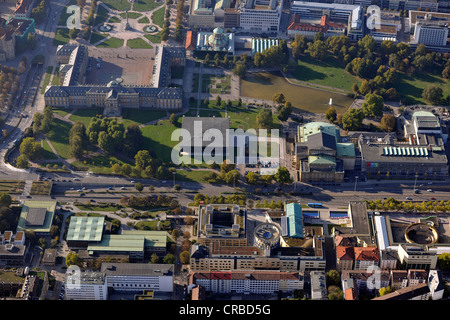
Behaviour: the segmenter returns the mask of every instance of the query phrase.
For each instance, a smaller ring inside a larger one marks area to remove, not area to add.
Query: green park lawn
[[[145,11],[150,11],[162,5],[164,3],[162,2],[157,2],[154,0],[135,0],[133,6],[133,10],[142,12]],[[115,1],[113,0],[108,0],[111,1]],[[122,1],[124,0],[120,0]]]
[[[51,73],[52,75],[53,68],[52,66],[48,66],[45,74],[43,83],[42,85],[41,94],[44,94],[45,92],[45,90],[48,85],[50,81]]]
[[[137,38],[133,39],[127,40],[127,46],[132,49],[152,49],[153,47],[153,46],[144,40],[140,38]]]
[[[110,8],[114,10],[121,11],[129,10],[131,9],[131,5],[129,1],[127,0],[102,0],[102,3],[106,5]]]
[[[70,164],[78,170],[82,170],[91,171],[95,174],[112,174],[112,167],[115,163],[119,163],[121,165],[127,163],[131,165],[135,164],[124,159],[111,155],[96,155],[84,160],[76,161]]]
[[[111,23],[120,23],[121,19],[120,18],[116,16],[113,16],[109,18],[108,22]]]
[[[204,183],[206,177],[212,172],[209,170],[183,170],[179,169],[176,171],[175,182],[176,183],[179,181],[193,182]]]
[[[108,35],[106,34],[101,34],[96,32],[92,32],[90,39],[90,44],[95,44],[100,41],[108,37]]]
[[[161,27],[162,29],[164,20],[165,7],[164,6],[159,9],[158,9],[153,13],[151,18],[153,23]]]
[[[48,160],[52,160],[57,159],[57,154],[56,156],[50,146],[46,140],[42,140],[43,152],[43,159]]]
[[[53,113],[58,114],[60,116],[64,117],[69,114],[72,110],[71,108],[60,108],[52,107]]]
[[[69,29],[65,28],[57,28],[56,31],[55,37],[53,41],[53,45],[56,46],[65,44],[69,42]]]
[[[78,121],[82,122],[85,126],[87,128],[90,122],[92,117],[94,117],[99,114],[102,115],[102,109],[96,108],[89,108],[85,109],[79,109],[74,112],[68,119],[75,122]]]
[[[150,21],[148,17],[143,17],[139,19],[138,22],[139,23],[146,24],[150,23]]]
[[[152,150],[157,158],[161,159],[164,162],[171,162],[171,154],[173,147],[180,143],[177,141],[171,141],[171,136],[173,132],[177,127],[173,125],[167,120],[162,120],[157,123],[159,124],[144,126],[146,127],[141,128],[144,138],[143,149]],[[181,120],[179,117],[179,127],[181,127]]]
[[[62,120],[55,118],[53,122],[53,128],[47,133],[47,137],[55,149],[59,156],[65,159],[69,158],[69,149],[70,151],[69,142],[69,132],[72,126],[71,124]]]
[[[128,18],[131,19],[136,19],[142,16],[142,13],[134,12],[128,12]],[[119,14],[122,18],[126,19],[127,13],[125,12],[121,12],[123,13],[119,13]]]
[[[319,61],[312,58],[307,55],[300,58],[296,67],[291,73],[295,79],[302,81],[335,88],[352,92],[352,84],[361,82],[356,77],[345,71],[345,66],[343,65],[333,57],[329,57],[326,61]]]
[[[125,40],[113,37],[111,37],[97,45],[97,47],[102,48],[118,48],[123,46]]]
[[[128,109],[122,109],[122,120],[124,124],[125,128],[131,123],[134,123],[138,125],[144,124],[164,117],[167,115],[165,111],[155,110]]]
[[[71,12],[67,13],[67,8],[72,5],[76,5],[78,1],[74,0],[70,0],[68,4],[64,7],[62,11],[58,22],[58,26],[66,26],[68,18],[74,14]]]
[[[146,38],[151,42],[154,43],[161,43],[161,32],[159,32],[155,34],[147,34],[143,36]]]
[[[428,73],[419,74],[412,77],[405,74],[399,72],[397,81],[395,87],[400,95],[406,96],[411,100],[410,103],[413,104],[428,104],[428,102],[422,98],[422,93],[424,89],[431,85],[437,86],[443,88],[443,95],[444,99],[447,95],[450,95],[450,82],[445,80],[439,75]]]
[[[109,13],[108,11],[105,7],[100,5],[100,6],[97,7],[97,10],[95,18],[94,25],[97,25],[105,23],[108,19]]]

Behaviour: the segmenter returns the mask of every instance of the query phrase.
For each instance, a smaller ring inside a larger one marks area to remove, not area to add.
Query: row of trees
[[[47,10],[49,6],[49,0],[41,0],[38,5],[33,8],[32,10],[31,17],[34,18],[34,19],[36,23],[40,23],[44,21],[47,17]]]
[[[391,197],[384,200],[372,200],[366,201],[369,210],[390,211],[420,212],[446,212],[450,211],[450,200],[446,201],[442,200],[440,201],[434,200],[436,201],[410,202],[400,201]]]

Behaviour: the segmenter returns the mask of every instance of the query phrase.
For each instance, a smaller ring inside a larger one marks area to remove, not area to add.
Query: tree
[[[232,170],[228,172],[224,175],[224,182],[231,185],[231,184],[235,184],[238,183],[240,175],[238,170]]]
[[[138,192],[142,192],[144,188],[143,184],[139,182],[137,182],[134,187],[135,187],[135,188]]]
[[[68,253],[66,257],[66,267],[69,267],[73,265],[80,267],[80,268],[83,267],[83,261],[79,256],[77,253],[71,251],[71,252]]]
[[[27,157],[23,154],[21,154],[21,155],[17,157],[16,162],[16,166],[19,168],[25,169],[29,168],[29,161]]]
[[[163,261],[166,264],[174,264],[176,263],[176,259],[174,255],[170,253],[169,253],[164,256]]]
[[[178,118],[176,115],[177,114],[172,113],[169,118],[169,122],[173,125],[176,125]]]
[[[20,153],[30,160],[36,160],[41,158],[42,156],[43,149],[40,144],[40,143],[35,141],[33,137],[28,137],[24,139],[20,145],[19,149]]]
[[[11,205],[12,201],[12,199],[10,195],[4,192],[1,192],[0,195],[0,207],[9,207]]]
[[[278,119],[282,121],[287,121],[292,112],[292,106],[290,102],[288,101],[286,101],[284,105],[280,110],[278,115]]]
[[[37,45],[37,41],[35,37],[35,34],[31,33],[29,33],[27,37],[27,45],[29,49],[33,50],[35,49]]]
[[[394,88],[389,88],[385,93],[384,95],[386,99],[386,100],[391,101],[395,101],[399,98],[397,90]]]
[[[354,131],[362,129],[363,125],[364,113],[361,109],[349,109],[342,117],[342,121],[343,129],[345,130]]]
[[[379,95],[370,93],[365,96],[365,101],[362,106],[362,109],[366,117],[378,117],[383,115],[384,99]]]
[[[337,119],[337,113],[335,107],[332,106],[328,108],[325,115],[326,119],[331,123],[335,123]]]
[[[86,130],[84,125],[81,121],[77,121],[72,127],[69,132],[69,142],[70,150],[69,150],[71,157],[73,157],[77,159],[80,159],[84,154],[87,142]]]
[[[338,287],[333,285],[333,286],[328,287],[328,299],[331,300],[343,300],[343,291]]]
[[[442,77],[448,80],[450,80],[450,65],[448,66],[447,66],[443,69],[442,73]]]
[[[317,32],[314,36],[314,40],[313,38],[314,43],[316,41],[324,41],[324,34],[321,31]]]
[[[269,109],[261,109],[258,113],[256,117],[256,123],[259,129],[271,129],[273,125],[273,120],[272,111]]]
[[[338,271],[333,269],[331,270],[329,270],[326,274],[326,282],[327,286],[338,286],[340,283],[340,275]]]
[[[276,103],[282,104],[286,102],[286,101],[285,97],[283,93],[277,93],[273,96],[272,100]]]
[[[141,171],[144,170],[147,166],[151,165],[151,162],[152,158],[148,150],[139,150],[135,156],[135,165],[137,169]]]
[[[78,35],[80,30],[75,28],[73,28],[69,30],[69,38],[72,39],[76,39]]]
[[[156,253],[153,253],[151,256],[151,258],[149,262],[149,263],[154,264],[155,264],[159,263],[160,258],[159,257]]]
[[[422,98],[423,98],[429,102],[434,105],[440,105],[442,101],[443,97],[443,92],[442,88],[432,85],[423,90],[422,94]]]
[[[250,171],[250,173],[249,171],[245,177],[247,182],[247,183],[251,184],[255,184],[254,185],[259,183],[259,175],[252,171]]]
[[[305,36],[301,36],[297,34],[296,33],[294,40],[291,44],[292,54],[294,59],[299,59],[303,53],[304,53],[307,48],[307,37]]]
[[[384,114],[381,120],[381,121],[380,125],[382,130],[385,131],[391,132],[394,130],[396,123],[396,119],[394,115],[390,114]]]
[[[317,40],[312,43],[308,43],[308,50],[311,57],[317,60],[321,61],[325,60],[328,54],[328,50],[326,45],[324,41],[320,40]]]
[[[139,150],[139,149],[142,145],[144,141],[144,138],[141,130],[139,126],[135,123],[130,123],[127,127],[123,143],[122,149],[125,154],[130,157],[134,157]]]
[[[173,35],[173,39],[178,42],[180,42],[182,40],[183,36],[183,28],[182,24],[177,24]]]
[[[180,253],[180,262],[183,264],[189,264],[190,256],[189,251],[184,251]]]
[[[367,80],[363,80],[363,81],[359,90],[361,94],[365,95],[369,93],[370,93],[371,89],[368,81]]]
[[[376,46],[376,42],[374,38],[370,35],[367,35],[358,41],[358,45],[359,47],[364,49],[367,52],[372,52],[375,50]]]
[[[274,176],[275,181],[281,184],[285,184],[292,183],[292,178],[291,178],[289,170],[285,167],[279,167],[277,171]]]
[[[100,149],[107,153],[111,153],[114,152],[114,143],[112,137],[105,131],[101,131],[98,136],[98,145]]]
[[[246,74],[247,70],[247,68],[246,64],[242,62],[237,62],[239,63],[236,63],[234,68],[232,69],[232,73],[237,76],[241,78],[244,78]]]
[[[392,290],[390,286],[386,287],[383,287],[379,289],[379,295],[382,296],[383,296],[392,292]]]

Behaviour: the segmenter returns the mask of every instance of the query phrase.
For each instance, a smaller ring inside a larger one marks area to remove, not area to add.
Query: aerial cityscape
[[[449,170],[450,90],[450,0],[7,0],[0,2],[0,288],[0,300],[61,300],[91,301],[112,300],[183,301],[172,311],[180,315],[270,315],[270,302],[280,301],[301,306],[303,301],[358,300],[446,300],[450,298],[450,182]],[[221,310],[205,307],[218,301],[243,302],[247,305],[227,305]]]

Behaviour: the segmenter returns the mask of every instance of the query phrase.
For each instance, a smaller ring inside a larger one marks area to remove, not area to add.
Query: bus
[[[316,208],[322,207],[322,203],[309,203],[307,204],[309,207]]]

